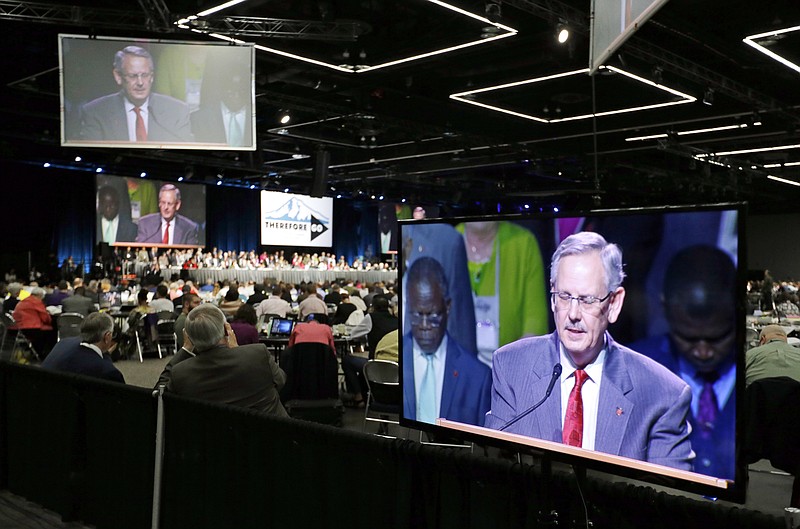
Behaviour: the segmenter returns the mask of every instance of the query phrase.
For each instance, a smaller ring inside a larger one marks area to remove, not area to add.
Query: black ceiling
[[[580,207],[678,204],[708,201],[748,200],[754,211],[793,211],[800,188],[766,178],[768,174],[800,182],[800,165],[777,165],[800,161],[800,148],[780,148],[800,144],[800,74],[744,44],[745,36],[800,24],[800,3],[795,0],[670,0],[606,64],[686,94],[697,101],[662,108],[575,120],[563,118],[677,100],[676,96],[607,69],[590,78],[584,73],[467,96],[467,100],[513,110],[517,116],[450,99],[450,94],[585,69],[589,54],[589,0],[448,0],[454,5],[517,30],[517,35],[489,41],[502,32],[426,0],[249,0],[191,23],[195,29],[224,33],[269,47],[353,70],[486,37],[481,45],[360,73],[348,73],[258,50],[256,71],[258,150],[254,152],[150,151],[118,149],[68,149],[59,147],[57,34],[64,33],[186,40],[213,40],[208,36],[176,27],[174,21],[216,5],[208,1],[143,0],[110,10],[104,2],[35,3],[0,1],[0,33],[6,53],[0,56],[0,158],[92,170],[97,163],[118,174],[131,175],[144,171],[159,179],[172,179],[191,171],[195,179],[224,177],[225,183],[308,192],[313,177],[314,153],[322,147],[330,153],[329,194],[368,199],[373,193],[465,209],[487,208],[489,204]],[[768,41],[771,51],[800,60],[800,31]],[[560,21],[574,30],[568,44],[558,45],[554,34]],[[282,128],[275,119],[279,109],[292,110],[293,122]],[[692,129],[738,127],[698,134],[684,134]],[[709,89],[713,91],[713,106],[702,103]],[[638,140],[625,139],[658,134],[666,137]],[[775,148],[761,152],[736,154],[740,150]]]

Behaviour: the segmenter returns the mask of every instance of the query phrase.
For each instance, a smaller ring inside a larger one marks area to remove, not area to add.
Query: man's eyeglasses
[[[573,300],[577,301],[579,307],[583,312],[592,313],[599,313],[602,308],[602,303],[609,299],[613,293],[611,290],[606,296],[600,298],[595,296],[589,295],[574,296],[566,292],[553,291],[551,294],[554,298],[556,306],[558,310],[565,310],[569,309]]]
[[[444,313],[430,313],[410,312],[410,319],[412,325],[419,325],[423,323],[423,321],[427,320],[428,325],[435,328],[440,326],[444,317]]]
[[[129,74],[121,72],[120,71],[120,75],[129,81],[132,82],[150,81],[153,77],[154,73],[153,72],[134,74]]]

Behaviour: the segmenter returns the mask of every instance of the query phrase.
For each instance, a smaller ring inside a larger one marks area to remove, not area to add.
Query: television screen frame
[[[181,192],[181,204],[176,214],[196,224],[198,240],[197,244],[165,244],[161,242],[136,242],[137,235],[133,235],[133,241],[127,241],[118,238],[108,246],[117,247],[130,247],[196,249],[205,248],[207,241],[207,193],[206,186],[198,183],[178,182],[157,179],[129,177],[103,173],[95,175],[94,193],[95,197],[95,234],[96,242],[102,242],[102,215],[100,207],[100,191],[102,187],[112,187],[119,197],[118,229],[117,234],[134,230],[138,233],[138,222],[141,217],[159,212],[158,195],[162,185],[173,185]],[[131,184],[143,190],[147,188],[146,192],[142,190],[142,198],[147,198],[147,207],[141,203],[137,204],[124,192]],[[130,208],[130,215],[125,211],[126,207]],[[131,229],[122,229],[125,224]],[[189,223],[184,226],[192,227]],[[190,233],[187,229],[184,233]]]
[[[734,231],[736,235],[735,254],[736,279],[735,306],[735,360],[736,372],[734,388],[736,398],[735,455],[735,478],[730,480],[600,452],[569,446],[556,442],[485,428],[477,425],[439,418],[432,424],[407,417],[403,409],[400,414],[400,426],[413,428],[450,439],[454,437],[484,445],[491,445],[518,452],[540,454],[550,459],[702,495],[744,504],[747,484],[747,466],[742,456],[745,430],[744,417],[744,371],[747,256],[745,227],[747,204],[738,203],[697,204],[688,206],[621,209],[602,209],[562,212],[543,211],[523,214],[504,214],[464,217],[398,221],[398,236],[400,253],[398,274],[403,290],[398,303],[401,333],[411,333],[404,307],[406,292],[407,250],[416,251],[418,243],[409,244],[408,240],[415,225],[432,225],[441,224],[454,227],[463,222],[488,221],[503,221],[530,226],[544,234],[541,249],[548,314],[548,332],[554,331],[553,316],[550,308],[549,281],[550,258],[557,245],[556,227],[559,219],[583,218],[624,220],[613,225],[617,227],[628,222],[631,232],[646,228],[645,218],[660,218],[662,224],[669,214],[719,214],[721,219],[733,217],[722,215],[722,211],[736,211]],[[651,264],[661,255],[673,256],[681,248],[692,246],[691,242],[670,240],[660,235]],[[399,342],[400,384],[404,392],[404,339]],[[661,294],[661,283],[644,291],[650,301]],[[451,291],[450,317],[452,317],[456,298]],[[632,258],[623,248],[623,264]],[[642,216],[638,223],[626,218],[634,215]],[[616,242],[610,233],[606,233],[608,242]],[[716,242],[712,245],[724,250],[724,244]],[[618,341],[612,325],[608,331]],[[691,217],[677,216],[670,219],[685,219]],[[652,332],[638,338],[653,337]],[[428,240],[423,243],[433,247],[432,241]],[[453,270],[452,263],[443,267]],[[603,234],[603,229],[591,230]],[[442,249],[448,244],[437,244]],[[666,270],[667,263],[661,263]]]
[[[257,146],[255,91],[255,49],[253,43],[235,44],[215,42],[58,34],[60,96],[60,130],[62,146],[145,149],[177,149],[235,151],[255,151]],[[123,93],[124,78],[118,80],[113,65],[115,54],[127,46],[135,46],[146,49],[153,57],[155,68],[150,94],[150,116],[148,123],[148,141],[140,142],[119,138],[125,131],[124,97],[111,97]],[[242,113],[235,113],[241,130],[241,144],[232,145],[227,142],[227,129],[232,125],[225,124],[220,104],[224,92],[233,92],[220,83],[241,79],[240,87],[248,91]],[[153,107],[153,94],[158,94],[157,107]],[[214,72],[213,76],[204,75],[206,67]],[[200,139],[193,128],[203,131]],[[157,115],[161,121],[154,122]]]

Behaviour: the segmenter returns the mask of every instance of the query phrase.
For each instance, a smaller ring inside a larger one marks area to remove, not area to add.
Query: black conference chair
[[[156,345],[159,356],[159,358],[163,358],[162,349],[163,348],[167,354],[174,354],[177,350],[177,338],[175,334],[175,319],[159,319],[156,324]]]
[[[81,313],[62,313],[57,317],[58,335],[58,340],[66,338],[80,336],[80,328],[82,323],[85,318]]]
[[[793,488],[789,507],[800,507],[800,424],[800,382],[788,377],[774,377],[754,381],[745,391],[745,406],[746,426],[743,455],[747,463],[753,463],[763,459],[768,459],[771,465],[794,476]]]
[[[399,417],[402,407],[402,395],[399,383],[399,367],[397,362],[385,360],[369,360],[364,366],[363,374],[366,380],[368,391],[366,402],[363,429],[365,433],[369,422],[375,422],[379,424],[378,435],[388,436],[390,424],[399,425]]]
[[[280,393],[282,401],[289,415],[295,418],[337,426],[341,426],[344,407],[339,397],[338,384],[338,361],[331,347],[327,344],[311,342],[297,344],[284,350],[281,356],[280,364],[287,376],[287,381]]]

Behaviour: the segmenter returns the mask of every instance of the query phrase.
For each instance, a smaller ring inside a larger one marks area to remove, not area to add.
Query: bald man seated
[[[761,330],[759,341],[759,346],[751,349],[746,352],[745,386],[749,386],[756,380],[777,377],[789,377],[800,382],[800,349],[789,344],[786,332],[780,325],[768,325]]]

